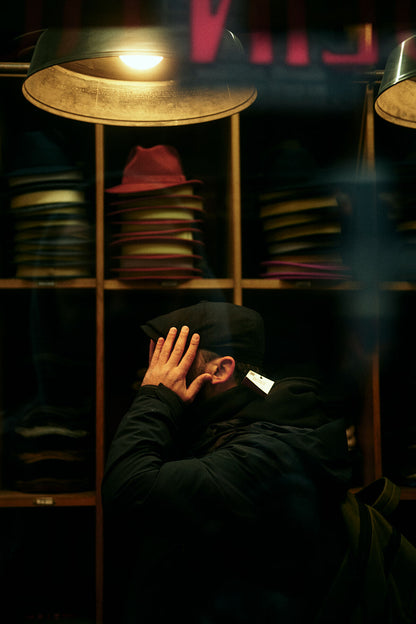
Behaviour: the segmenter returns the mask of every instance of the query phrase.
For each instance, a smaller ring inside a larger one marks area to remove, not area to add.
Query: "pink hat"
[[[177,151],[174,147],[166,145],[157,145],[150,148],[144,148],[140,146],[133,147],[130,152],[123,172],[122,183],[119,185],[105,190],[110,193],[134,193],[166,188],[174,187],[186,184],[202,183],[200,180],[187,180],[183,173],[180,157]]]

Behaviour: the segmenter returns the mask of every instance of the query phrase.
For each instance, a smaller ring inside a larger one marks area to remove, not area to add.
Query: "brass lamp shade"
[[[120,28],[96,28],[72,30],[48,29],[39,37],[23,87],[23,95],[34,105],[55,115],[88,122],[115,125],[142,126],[167,126],[199,123],[229,116],[248,107],[256,99],[256,89],[241,83],[231,84],[224,76],[224,69],[242,62],[243,51],[240,41],[228,30],[224,31],[219,53],[222,64],[217,79],[213,75],[207,80],[203,75],[203,68],[191,63],[189,50],[190,42],[188,33],[181,29],[148,28]],[[120,55],[157,55],[164,58],[156,68],[149,70],[135,70],[128,67],[120,60]]]
[[[383,77],[375,104],[375,110],[383,119],[398,125],[412,128],[416,128],[416,35],[408,38],[393,50],[388,57]]]

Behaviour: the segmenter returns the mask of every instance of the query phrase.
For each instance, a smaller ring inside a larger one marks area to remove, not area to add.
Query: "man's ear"
[[[233,380],[233,378],[235,367],[235,361],[233,357],[229,356],[223,356],[210,361],[205,372],[211,373],[212,377],[211,382],[210,380],[211,385],[221,384],[226,383]]]

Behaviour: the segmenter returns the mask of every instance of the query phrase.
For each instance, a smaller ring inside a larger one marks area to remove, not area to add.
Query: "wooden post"
[[[230,219],[229,220],[229,241],[230,247],[228,255],[230,268],[233,281],[233,302],[238,305],[242,305],[242,260],[241,237],[241,185],[240,162],[240,135],[239,114],[235,114],[230,117],[229,151],[230,150],[228,181],[228,207]]]
[[[103,516],[100,491],[104,468],[104,138],[104,133],[102,124],[95,124],[96,172],[96,552],[95,556],[96,586],[96,623],[101,624],[103,620],[103,571],[104,567],[103,554]]]

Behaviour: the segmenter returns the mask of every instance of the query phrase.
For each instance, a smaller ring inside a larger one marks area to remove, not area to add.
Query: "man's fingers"
[[[150,341],[149,348],[149,365],[151,362],[155,363],[158,361],[164,342],[164,341],[163,337],[159,337],[155,345],[153,340]]]
[[[189,328],[187,326],[183,326],[178,336],[177,333],[177,328],[173,327],[169,329],[168,333],[165,339],[159,338],[154,349],[152,356],[154,362],[158,361],[158,363],[162,365],[168,363],[173,366],[176,366],[181,360],[186,344],[189,332]],[[150,352],[152,347],[150,345],[149,357],[151,357]]]
[[[183,326],[180,332],[172,351],[171,357],[169,361],[172,365],[176,366],[180,362],[185,348],[189,333],[189,327]]]
[[[151,360],[152,361],[155,350],[155,341],[151,339],[149,343],[149,348],[148,363],[150,364]]]
[[[183,326],[179,333],[176,328],[170,328],[166,338],[159,338],[155,344],[151,341],[149,352],[150,364],[143,381],[143,385],[157,385],[161,383],[175,392],[186,402],[193,401],[201,388],[212,376],[207,373],[200,375],[187,387],[187,375],[198,351],[200,340],[199,334],[195,333],[191,336],[189,347],[185,350],[190,331],[188,326]]]
[[[150,345],[149,354],[151,358],[151,363],[160,367],[168,367],[172,372],[175,368],[180,376],[185,378],[195,358],[199,345],[199,334],[193,334],[190,340],[190,343],[185,353],[184,353],[189,334],[189,326],[183,326],[178,334],[177,328],[171,327],[165,339],[159,338],[152,353],[152,345]]]
[[[164,341],[161,351],[160,355],[159,360],[161,364],[166,363],[169,358],[170,357],[177,333],[177,327],[171,327]]]
[[[194,333],[190,339],[190,343],[187,350],[183,356],[179,366],[183,374],[186,375],[190,368],[194,360],[199,346],[200,338],[199,334]]]

